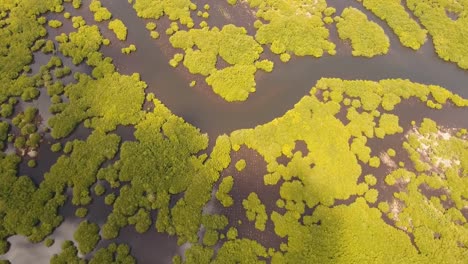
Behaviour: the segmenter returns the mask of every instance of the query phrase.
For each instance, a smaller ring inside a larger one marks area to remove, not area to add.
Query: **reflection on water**
[[[44,243],[33,244],[28,241],[28,239],[22,236],[12,236],[7,240],[11,243],[11,247],[7,254],[3,256],[4,259],[8,259],[13,263],[24,264],[39,263],[37,264],[45,263],[49,263],[50,258],[55,254],[60,253],[62,243],[67,240],[73,240],[73,233],[80,222],[68,219],[61,224],[53,233],[50,237],[55,240],[55,243],[49,248],[44,245]]]

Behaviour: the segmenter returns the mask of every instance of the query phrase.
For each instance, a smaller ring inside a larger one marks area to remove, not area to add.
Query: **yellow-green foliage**
[[[133,44],[131,44],[127,47],[125,47],[121,49],[121,52],[124,54],[129,54],[135,51],[136,51],[136,46]]]
[[[155,30],[157,27],[156,23],[152,22],[148,22],[146,25],[146,29],[150,30],[151,31]]]
[[[236,162],[235,166],[238,171],[240,171],[244,170],[244,169],[246,166],[246,161],[244,159],[240,159],[240,160]]]
[[[385,54],[389,51],[390,42],[383,29],[377,24],[368,20],[366,15],[357,9],[351,7],[349,8],[345,8],[342,13],[336,24],[339,36],[343,40],[350,40],[353,50],[352,52],[353,56],[359,56],[372,57],[378,55]]]
[[[435,122],[429,119],[424,119],[419,128],[411,132],[408,136],[408,142],[403,145],[403,146],[407,151],[417,170],[420,171],[443,170],[443,171],[452,169],[455,171],[461,170],[462,174],[468,172],[468,156],[467,147],[468,141],[457,135],[456,131],[445,131],[441,128],[439,128]],[[458,206],[460,206],[460,198],[453,198]]]
[[[82,16],[73,16],[72,19],[73,26],[74,28],[78,28],[82,26],[86,25],[86,23]]]
[[[291,57],[290,54],[286,53],[284,53],[280,55],[280,60],[283,62],[287,62],[289,61]]]
[[[384,113],[380,118],[378,127],[375,128],[375,133],[376,137],[380,138],[384,138],[386,134],[387,135],[392,135],[397,133],[401,133],[403,132],[403,128],[402,128],[398,125],[399,120],[398,116],[391,114]]]
[[[267,124],[251,129],[236,131],[231,134],[231,141],[233,145],[240,145],[244,144],[260,153],[267,163],[268,173],[265,177],[265,184],[276,184],[281,177],[288,182],[293,175],[301,180],[301,184],[287,184],[281,195],[286,201],[292,201],[291,206],[301,209],[304,203],[310,208],[319,202],[328,205],[333,204],[334,199],[346,199],[351,195],[361,193],[367,187],[356,183],[362,169],[356,161],[369,162],[369,166],[380,167],[380,160],[377,156],[373,156],[370,148],[366,146],[366,137],[373,138],[375,129],[379,137],[403,132],[398,123],[398,117],[387,112],[377,117],[371,113],[379,108],[385,96],[391,94],[399,98],[406,99],[416,97],[423,101],[433,93],[443,93],[458,106],[467,106],[467,101],[439,87],[427,86],[403,80],[383,80],[379,82],[363,81],[345,81],[338,79],[321,79],[311,91],[311,96],[303,98],[295,107],[283,116]],[[294,146],[296,140],[304,140],[310,152],[305,158],[296,153],[286,166],[277,163],[276,159],[283,154],[283,146]],[[358,101],[364,111],[360,113],[353,108],[349,106],[347,118],[349,122],[345,125],[334,116],[341,110],[339,104],[344,98],[352,98]],[[327,92],[332,100],[328,102],[322,102],[314,95],[319,92],[323,93]],[[351,146],[347,143],[353,138]],[[267,139],[262,142],[259,138]],[[312,160],[314,165],[310,167]]]
[[[466,227],[466,220],[460,211],[468,203],[461,197],[466,197],[467,183],[465,175],[467,171],[467,141],[453,136],[447,140],[436,132],[424,132],[422,127],[432,122],[426,119],[415,132],[422,144],[430,144],[428,149],[424,149],[420,154],[431,161],[447,158],[452,163],[448,166],[443,164],[435,165],[423,173],[415,173],[402,168],[394,171],[385,178],[387,184],[393,185],[405,182],[405,188],[394,195],[399,201],[399,210],[395,212],[390,212],[389,216],[396,222],[397,227],[413,235],[420,252],[429,259],[442,263],[463,263],[467,251],[457,245],[467,243],[468,231]],[[423,184],[428,186],[430,190],[439,190],[436,196],[429,197],[423,194],[420,188]],[[441,200],[451,200],[445,205],[441,205]],[[414,166],[418,166],[415,159],[413,159]],[[409,153],[413,146],[408,146]],[[435,171],[442,171],[436,174]],[[410,141],[411,145],[415,144]]]
[[[153,225],[153,214],[158,213],[154,225],[158,231],[177,236],[179,244],[190,242],[183,259],[188,263],[349,263],[357,261],[364,263],[465,263],[467,242],[466,220],[461,211],[466,209],[468,161],[466,129],[445,129],[428,119],[413,124],[403,145],[413,164],[390,172],[386,177],[363,175],[361,166],[380,167],[379,153],[368,146],[369,138],[378,145],[388,135],[402,133],[403,119],[390,112],[403,101],[420,102],[437,109],[449,104],[459,107],[468,107],[468,101],[437,86],[417,84],[406,80],[383,80],[379,82],[323,79],[292,110],[268,123],[217,137],[211,152],[207,151],[208,136],[174,115],[150,93],[146,98],[155,108],[150,112],[141,110],[146,84],[140,81],[138,75],[126,76],[116,72],[111,58],[105,58],[99,51],[103,39],[97,27],[86,25],[82,17],[73,18],[76,33],[58,35],[59,50],[77,64],[85,61],[91,68],[91,76],[75,73],[76,80],[65,86],[58,78],[70,72],[56,55],[34,75],[30,65],[33,51],[55,52],[54,43],[46,40],[46,12],[62,12],[61,1],[1,1],[0,9],[0,84],[1,120],[0,125],[0,150],[9,140],[20,152],[39,148],[42,130],[36,123],[39,112],[35,107],[26,107],[18,113],[14,112],[18,99],[31,100],[39,96],[39,86],[50,96],[52,117],[48,120],[54,138],[67,137],[82,121],[91,134],[82,140],[67,140],[63,153],[44,175],[42,182],[36,185],[29,176],[19,176],[18,166],[35,163],[35,159],[22,159],[19,155],[0,152],[0,255],[9,249],[8,238],[15,235],[26,236],[31,242],[42,242],[64,219],[59,214],[71,189],[71,203],[79,207],[76,214],[83,216],[92,200],[91,193],[102,194],[107,183],[112,188],[104,201],[113,209],[102,226],[102,236],[107,239],[116,238],[122,228],[130,224],[141,234]],[[240,98],[238,82],[253,90],[255,86],[254,75],[257,69],[271,70],[273,64],[258,58],[263,48],[242,29],[234,26],[182,31],[173,22],[171,44],[185,51],[173,57],[174,62],[183,62],[189,70],[205,75],[219,92],[231,98]],[[257,229],[264,231],[269,218],[276,234],[285,239],[278,249],[266,249],[256,241],[237,236],[245,236],[242,221],[210,213],[205,206],[213,197],[213,191],[223,170],[245,165],[231,166],[231,150],[239,151],[241,145],[258,152],[267,164],[264,183],[280,190],[270,216],[255,192],[236,201],[228,194],[234,185],[233,177],[224,177],[215,196],[225,207],[242,202],[249,220],[254,221]],[[80,224],[74,237],[81,254],[71,241],[65,242],[60,253],[52,257],[51,263],[135,263],[128,246],[113,244],[95,251],[93,256],[81,256],[93,250],[100,238],[98,225],[85,221]],[[307,19],[311,22],[334,13],[322,0],[247,0],[263,21],[255,24],[258,29],[283,20]],[[139,0],[138,4],[147,15],[162,6],[162,12],[190,28],[188,14],[197,7],[189,1]],[[134,139],[121,144],[119,135],[108,133],[120,125],[135,125]],[[377,189],[384,183],[395,186],[393,196],[379,195]],[[286,43],[304,52],[311,43]],[[215,68],[219,57],[229,64],[223,71]],[[448,9],[464,17],[457,3],[453,2]],[[298,141],[305,143],[306,153],[295,151]],[[53,149],[59,152],[61,143],[49,142]],[[281,51],[281,60],[288,61],[290,53]],[[423,195],[422,189],[434,190],[432,197]],[[287,157],[286,163],[278,164],[279,157]],[[182,263],[182,257],[175,256],[174,263]],[[335,205],[348,199],[349,205]],[[399,157],[389,151],[397,163]],[[97,0],[91,4],[102,8]]]
[[[186,25],[193,22],[193,21],[190,15],[190,10],[196,9],[196,6],[189,0],[160,0],[156,1],[152,0],[135,0],[133,6],[136,11],[138,16],[144,18],[149,18],[158,19],[165,14],[170,20],[179,20],[181,24]]]
[[[89,6],[89,10],[93,13],[94,13],[94,20],[98,22],[106,20],[109,20],[112,16],[108,9],[102,6],[101,1],[97,0],[92,0]]]
[[[159,33],[155,31],[151,31],[150,34],[150,36],[154,39],[155,39],[159,38]]]
[[[447,61],[455,62],[461,68],[468,69],[468,47],[466,44],[466,37],[468,33],[468,18],[464,10],[468,7],[468,3],[465,1],[428,0],[427,0],[408,0],[406,2],[408,7],[419,20],[422,25],[427,29],[432,38],[437,53],[439,57]],[[448,16],[447,11],[455,13],[458,18],[454,20]]]
[[[224,243],[218,251],[216,257],[212,263],[216,264],[231,263],[261,263],[261,258],[265,258],[268,256],[265,248],[259,243],[257,241],[244,238],[240,239],[230,240]]]
[[[255,228],[261,231],[265,230],[266,221],[268,220],[268,215],[266,214],[265,205],[262,204],[256,193],[250,193],[248,197],[242,201],[242,204],[246,212],[247,219],[250,221],[255,221]]]
[[[80,63],[94,52],[98,51],[102,43],[102,37],[97,26],[93,25],[93,26],[84,25],[84,26],[79,27],[77,32],[73,32],[68,35],[63,34],[56,38],[59,43],[59,51],[66,56],[72,57],[73,63],[78,64]]]
[[[234,202],[233,198],[229,195],[229,193],[233,187],[234,181],[232,176],[228,176],[224,178],[220,184],[217,192],[216,193],[216,197],[221,203],[224,207],[228,207],[232,206]]]
[[[273,70],[274,64],[272,61],[266,60],[261,60],[263,61],[259,61],[255,62],[255,67],[256,65],[257,69],[260,69],[266,72],[271,72]]]
[[[251,0],[247,1],[252,8],[258,8],[257,16],[268,22],[259,26],[255,37],[257,41],[262,44],[269,44],[273,53],[278,54],[289,52],[299,56],[311,55],[317,57],[321,57],[325,51],[329,53],[334,53],[335,49],[335,45],[328,40],[329,32],[325,27],[321,17],[321,13],[326,7],[325,1],[310,1],[306,4],[301,1],[295,0],[291,1],[279,0],[275,1],[259,0]]]
[[[398,263],[413,262],[419,259],[418,252],[412,245],[409,237],[402,231],[389,226],[383,221],[379,210],[368,206],[364,199],[359,198],[349,206],[342,205],[331,208],[319,204],[311,217],[306,216],[302,225],[289,211],[283,215],[273,211],[272,220],[275,225],[275,232],[282,237],[288,236],[287,251],[283,254],[275,254],[272,258],[272,263],[336,263],[337,258],[346,263],[358,259],[365,263]],[[336,244],[338,238],[340,242]]]
[[[111,21],[110,21],[108,25],[108,28],[112,30],[115,34],[118,39],[123,41],[126,40],[127,34],[127,28],[124,23],[120,20],[119,19],[115,19]]]
[[[90,126],[96,129],[104,131],[110,131],[115,129],[117,124],[129,125],[134,124],[140,120],[141,116],[140,110],[144,100],[144,91],[146,84],[140,81],[137,74],[130,76],[121,75],[117,73],[113,73],[96,80],[84,75],[79,75],[79,81],[75,84],[68,85],[65,89],[65,94],[69,98],[69,102],[63,104],[63,110],[49,120],[49,125],[52,129],[51,134],[54,138],[61,138],[70,134],[78,124],[86,119],[91,121]]]
[[[53,28],[58,28],[62,26],[62,22],[58,20],[50,20],[48,23],[49,26]]]
[[[221,70],[215,70],[210,76],[206,78],[206,82],[213,87],[213,91],[217,94],[224,98],[227,102],[236,101],[245,101],[248,97],[250,93],[255,92],[255,88],[256,84],[255,79],[255,73],[257,69],[254,65],[236,65],[225,68]]]
[[[220,31],[218,28],[192,29],[188,31],[177,31],[174,35],[170,37],[170,41],[173,47],[184,49],[185,53],[183,64],[192,74],[200,74],[207,76],[206,81],[209,85],[213,87],[214,92],[227,101],[243,101],[247,99],[250,93],[255,92],[255,74],[257,67],[267,71],[271,71],[273,67],[272,63],[266,60],[258,61],[263,49],[252,37],[247,34],[246,29],[232,25],[226,25]],[[219,70],[215,69],[218,56],[232,66]],[[170,65],[177,66],[174,60]],[[196,46],[197,50],[193,49]]]
[[[417,50],[425,43],[426,39],[427,30],[421,28],[419,24],[411,18],[409,14],[406,12],[405,8],[401,3],[405,1],[397,0],[357,0],[363,3],[364,7],[371,11],[386,22],[399,38],[402,45]]]
[[[81,7],[82,1],[83,0],[72,0],[72,4],[75,9],[77,9]]]

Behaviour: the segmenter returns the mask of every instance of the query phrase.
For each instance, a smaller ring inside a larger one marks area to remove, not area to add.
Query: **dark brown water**
[[[213,93],[205,83],[203,77],[191,75],[182,65],[174,69],[167,62],[177,51],[172,49],[164,32],[169,21],[162,19],[157,23],[161,37],[157,40],[152,39],[144,26],[151,20],[140,19],[127,1],[102,0],[103,5],[111,11],[114,17],[122,20],[129,29],[127,41],[121,42],[106,28],[107,22],[95,23],[88,9],[89,0],[84,0],[81,10],[75,10],[67,2],[65,11],[84,17],[88,24],[99,24],[104,36],[112,41],[111,46],[101,48],[104,55],[112,57],[116,66],[121,73],[128,74],[138,72],[148,85],[147,92],[153,92],[175,114],[209,134],[212,142],[218,135],[243,128],[250,128],[270,121],[282,115],[307,94],[316,81],[324,77],[334,77],[349,79],[379,80],[389,78],[400,78],[426,84],[437,84],[468,98],[468,72],[458,69],[455,64],[445,62],[437,57],[430,39],[420,50],[416,51],[403,47],[387,25],[354,1],[328,0],[328,4],[337,8],[337,16],[346,6],[353,6],[365,12],[371,20],[377,22],[389,36],[391,43],[390,54],[369,59],[352,57],[350,45],[339,40],[335,27],[330,25],[330,39],[337,44],[337,55],[319,58],[293,57],[289,63],[282,63],[266,49],[262,56],[275,61],[275,70],[271,73],[257,72],[257,91],[244,103],[228,103]],[[221,210],[231,219],[242,219],[243,223],[239,228],[240,237],[250,237],[259,235],[251,223],[246,222],[245,214],[240,203],[251,191],[256,191],[270,212],[276,200],[272,192],[262,192],[262,177],[264,173],[264,164],[254,163],[259,166],[248,166],[243,173],[235,174],[234,159],[249,157],[255,154],[245,150],[233,156],[233,164],[225,173],[236,176],[233,195],[236,200],[235,210]],[[74,216],[75,207],[68,203],[62,209],[66,221],[51,235],[57,241],[50,249],[41,244],[30,244],[25,238],[16,236],[9,239],[12,244],[10,252],[4,256],[14,263],[47,263],[52,254],[60,252],[60,242],[71,239],[80,220]],[[156,233],[153,228],[143,235],[135,233],[132,226],[123,229],[119,238],[114,241],[129,243],[139,263],[169,263],[173,255],[183,250],[176,245],[176,238]],[[217,26],[230,23],[246,27],[250,34],[254,33],[252,26],[254,19],[249,11],[238,6],[232,7],[223,0],[213,1],[195,1],[200,8],[206,3],[211,4],[209,24]],[[405,104],[396,109],[404,124],[423,115],[434,115],[436,120],[447,120],[446,125],[462,127],[468,127],[466,116],[467,110],[434,111]],[[37,184],[42,176],[59,156],[49,151],[51,139],[47,135],[39,150],[38,167],[34,170],[21,165],[20,174],[29,174]],[[103,203],[103,197],[94,197],[94,201],[90,208],[89,219],[101,225],[112,208]],[[47,121],[50,101],[43,89],[40,99],[32,103],[38,108],[43,119]],[[61,14],[49,14],[50,18],[65,21],[62,28],[50,30],[49,36],[52,40],[58,33],[74,31],[70,21],[65,20]],[[258,237],[266,246],[277,247],[277,241],[267,241],[272,235],[272,222],[268,221],[267,230]],[[51,57],[37,54],[34,58],[33,73]],[[132,140],[132,129],[121,127],[116,132],[125,140]],[[138,50],[130,55],[123,55],[119,49],[134,43]],[[85,138],[89,131],[80,127],[71,138]],[[79,65],[72,70],[90,73],[90,68],[85,65]],[[388,148],[401,139],[396,137],[380,148]],[[70,59],[61,57],[66,65],[72,66]],[[197,87],[190,88],[189,84],[193,80],[197,81]],[[99,246],[104,246],[113,241],[101,241]]]
[[[275,68],[272,73],[257,72],[257,91],[251,95],[246,102],[236,103],[228,103],[213,93],[200,77],[189,75],[182,65],[175,69],[167,63],[174,53],[182,51],[171,51],[167,38],[162,29],[158,29],[161,34],[161,39],[152,40],[144,25],[151,20],[138,19],[136,13],[126,1],[111,1],[107,0],[103,2],[115,16],[123,21],[129,28],[128,43],[135,43],[138,50],[131,56],[120,54],[120,48],[107,47],[102,50],[107,56],[112,56],[119,69],[125,73],[139,72],[149,86],[148,91],[155,93],[157,97],[177,115],[209,134],[213,138],[217,135],[242,128],[249,128],[269,121],[283,114],[294,106],[315,84],[321,77],[334,77],[346,79],[355,79],[378,80],[389,78],[409,79],[414,82],[440,85],[465,97],[468,97],[468,73],[460,69],[454,64],[445,62],[438,58],[429,40],[420,50],[416,52],[401,45],[396,37],[386,25],[373,15],[365,10],[359,3],[338,1],[329,1],[329,6],[337,6],[337,14],[340,14],[343,7],[351,5],[364,11],[369,17],[383,27],[389,36],[391,43],[391,48],[388,55],[368,59],[351,56],[349,45],[338,40],[336,30],[331,27],[331,38],[337,45],[338,54],[334,56],[326,56],[319,59],[308,57],[295,57],[288,63],[282,63],[274,56]],[[224,6],[224,1],[218,1],[228,13],[237,7]],[[189,88],[189,82],[197,79],[197,87]],[[210,1],[212,11],[217,10],[218,3]],[[224,19],[220,15],[216,19]],[[244,25],[249,23],[243,21]]]

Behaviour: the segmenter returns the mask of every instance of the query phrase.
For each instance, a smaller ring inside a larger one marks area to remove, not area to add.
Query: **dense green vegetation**
[[[372,57],[377,55],[386,54],[388,51],[390,44],[389,40],[382,28],[377,24],[368,20],[366,15],[357,9],[349,7],[343,10],[341,17],[337,18],[336,26],[338,31],[339,37],[344,40],[350,40],[353,49],[352,54],[355,56],[359,56]]]
[[[380,18],[385,20],[399,38],[402,44],[407,47],[417,50],[425,43],[427,31],[421,28],[419,24],[411,18],[402,5],[402,0],[357,0],[363,3],[364,7],[370,10]]]
[[[243,101],[247,99],[250,93],[255,91],[255,73],[258,68],[270,72],[273,68],[273,63],[265,61],[258,61],[263,49],[252,37],[247,34],[246,29],[232,25],[226,25],[220,30],[217,28],[192,29],[188,31],[177,31],[174,35],[170,37],[170,41],[173,47],[183,49],[185,53],[183,61],[184,66],[193,74],[199,74],[207,76],[206,81],[209,85],[213,87],[213,91],[228,101]],[[218,56],[232,66],[227,67],[223,69],[216,69],[216,63],[218,60]]]
[[[290,111],[268,123],[211,138],[173,113],[151,93],[145,94],[146,85],[138,74],[124,75],[101,52],[101,44],[112,45],[100,35],[105,23],[89,26],[83,17],[72,16],[73,32],[62,33],[59,20],[46,20],[47,12],[63,12],[65,4],[81,9],[81,0],[3,1],[0,5],[0,115],[0,254],[8,253],[10,245],[7,239],[15,235],[25,236],[32,242],[53,246],[53,231],[65,220],[60,214],[68,198],[76,210],[74,215],[81,218],[72,240],[63,243],[61,252],[51,257],[51,263],[136,263],[127,245],[105,242],[103,248],[98,241],[116,239],[123,227],[132,226],[138,233],[161,232],[177,237],[179,245],[186,243],[184,256],[174,255],[173,263],[338,263],[363,262],[462,263],[466,258],[467,232],[464,211],[467,207],[468,142],[466,129],[443,127],[428,118],[411,122],[393,112],[402,103],[438,110],[468,107],[468,101],[438,86],[420,84],[398,79],[376,81],[322,79]],[[170,45],[178,50],[168,62],[176,68],[181,64],[192,74],[200,74],[218,95],[229,101],[244,101],[256,88],[255,74],[258,69],[271,73],[274,62],[261,57],[265,46],[284,62],[290,61],[291,55],[320,57],[326,52],[333,55],[336,47],[328,40],[328,30],[324,23],[331,23],[335,10],[322,1],[246,0],[247,5],[256,11],[255,38],[245,28],[231,24],[220,28],[209,26],[209,4],[198,7],[190,0],[134,0],[133,7],[141,18],[156,19],[166,15],[171,21],[167,29]],[[464,3],[429,2],[434,8],[408,0],[408,4],[437,43],[436,48],[441,56],[464,65],[464,54],[459,39],[463,39]],[[388,40],[382,30],[356,9],[346,8],[337,20],[338,32],[342,38],[351,40],[355,55],[372,56],[388,51]],[[405,45],[417,49],[425,40],[424,32],[395,1],[384,7],[381,1],[364,0],[363,4],[387,22]],[[36,175],[20,175],[20,168],[43,166],[41,155],[50,149],[56,156],[38,184]],[[91,222],[93,195],[99,196],[112,211],[106,218]],[[89,6],[97,22],[111,19],[112,15],[98,0],[92,0]],[[428,13],[440,11],[436,3],[459,18],[436,26],[439,13],[428,18]],[[107,23],[121,41],[126,39],[127,29],[118,18]],[[51,101],[50,116],[41,123],[43,109],[35,104],[41,94]],[[90,68],[87,73],[75,72],[72,78],[63,78],[73,72],[65,65],[70,58],[74,64]],[[132,128],[134,139],[121,142],[117,127]],[[37,54],[48,56],[48,62],[35,71],[30,65]],[[266,236],[282,243],[269,249],[259,241]],[[280,190],[272,202],[262,188]],[[264,186],[250,185],[252,177],[263,177]],[[392,147],[378,148],[389,137],[397,141]],[[146,27],[156,39],[156,23],[150,21]],[[192,18],[194,10],[200,12],[200,28]],[[258,159],[242,155],[244,148],[258,155]],[[47,29],[59,32],[54,41],[47,34]],[[222,215],[221,210],[240,210],[237,214]],[[137,50],[133,44],[122,50],[125,54]],[[78,136],[73,133],[78,126],[87,132]],[[264,169],[259,164],[266,163],[265,174],[250,174]],[[442,32],[443,25],[449,32],[459,30],[456,35]],[[385,9],[392,10],[392,17],[384,17]],[[208,209],[210,201],[215,201],[215,210]],[[142,109],[146,97],[148,108]],[[207,151],[211,139],[213,148]],[[306,145],[301,151],[299,142]]]
[[[266,214],[265,207],[262,203],[258,197],[256,193],[251,193],[247,198],[242,201],[242,204],[246,212],[247,219],[250,221],[255,221],[255,226],[258,230],[263,231],[265,230],[265,225],[268,218],[268,215]]]
[[[228,176],[224,178],[223,178],[216,193],[216,197],[221,203],[224,207],[228,207],[232,206],[234,202],[233,198],[229,195],[229,193],[232,189],[234,181],[232,176]]]
[[[89,221],[85,220],[80,223],[77,228],[75,233],[74,234],[74,238],[78,245],[79,252],[83,254],[87,254],[91,252],[94,248],[97,243],[100,239],[99,234],[99,227],[97,224],[88,222]]]
[[[337,257],[344,256],[348,259],[361,259],[365,262],[381,261],[386,262],[405,261],[409,259],[414,262],[425,262],[438,252],[437,246],[424,246],[428,243],[439,243],[433,236],[416,239],[415,243],[419,249],[419,242],[428,251],[423,255],[419,255],[405,232],[390,226],[383,221],[380,212],[375,205],[379,198],[377,189],[372,189],[378,179],[368,175],[365,182],[358,181],[366,162],[371,166],[380,165],[380,159],[367,145],[367,138],[378,138],[397,133],[402,133],[397,116],[384,112],[392,110],[394,106],[377,116],[374,112],[387,102],[389,95],[400,99],[395,105],[414,96],[424,104],[431,95],[441,104],[450,100],[456,105],[466,108],[468,101],[438,87],[416,84],[402,80],[383,80],[378,83],[367,81],[344,81],[337,79],[321,79],[313,89],[310,96],[305,97],[291,110],[282,117],[267,124],[251,129],[232,132],[231,141],[233,145],[244,145],[257,151],[266,160],[268,173],[264,177],[265,185],[278,185],[281,178],[280,195],[282,199],[277,202],[278,207],[286,209],[286,213],[271,212],[270,217],[274,224],[275,232],[279,237],[288,237],[288,243],[282,247],[282,252],[277,252],[272,255],[272,262],[283,263],[304,263],[311,260],[318,263],[334,263]],[[357,100],[354,106],[343,106],[347,112],[346,122],[338,120],[335,116],[340,112],[341,104],[347,98]],[[300,152],[291,153],[298,139],[306,142],[309,154],[305,156]],[[466,140],[450,150],[441,145],[446,152],[459,158],[467,155],[460,152]],[[354,195],[359,196],[350,205],[333,206],[337,200],[345,200]],[[462,249],[452,246],[453,252],[457,257],[447,256],[456,263],[460,263]],[[244,200],[243,205],[253,204],[261,208],[261,204],[256,196],[249,196],[249,200]],[[277,163],[277,158],[285,154],[291,160],[285,165]],[[460,236],[453,237],[446,235],[449,243],[463,243]],[[304,215],[305,208],[312,208],[318,205],[312,215]],[[419,183],[413,188],[418,194],[418,199],[425,198],[418,189]],[[249,205],[246,212],[252,220],[255,215]],[[436,221],[427,212],[423,221]],[[408,220],[413,219],[413,211],[408,210]],[[415,165],[421,160],[421,156],[414,156]],[[391,204],[395,202],[391,200],[378,206],[385,209],[385,203]],[[446,160],[454,160],[454,156],[449,156]],[[413,204],[424,204],[421,200]],[[446,254],[452,250],[446,247]],[[404,203],[409,207],[414,203]],[[355,243],[356,237],[361,242]],[[425,224],[422,229],[428,228]],[[339,244],[335,243],[338,238]]]
[[[140,109],[144,99],[144,90],[147,85],[139,80],[139,75],[126,76],[113,72],[105,74],[104,78],[95,79],[83,74],[78,74],[78,82],[69,85],[64,88],[65,94],[70,100],[66,103],[59,103],[60,111],[48,121],[49,125],[52,129],[51,134],[54,138],[60,138],[69,135],[78,124],[85,120],[89,120],[89,126],[98,130],[105,131],[110,131],[115,129],[117,125],[124,125],[135,124],[142,116]]]
[[[455,62],[461,69],[468,69],[468,48],[465,44],[465,37],[468,31],[468,16],[464,10],[468,7],[468,3],[464,1],[426,0],[408,0],[406,3],[408,7],[419,20],[422,25],[427,29],[433,40],[435,49],[439,57],[447,61]],[[451,12],[455,14],[456,19],[452,19],[447,12]]]
[[[112,30],[115,34],[118,39],[123,41],[126,40],[127,36],[127,28],[124,23],[120,20],[119,19],[115,19],[111,21],[110,21],[108,25],[108,28]]]
[[[89,10],[94,13],[94,17],[95,21],[100,22],[100,21],[109,20],[112,16],[108,9],[102,6],[101,1],[97,0],[91,0],[91,2],[89,6]]]
[[[335,45],[328,40],[329,32],[322,20],[322,13],[327,7],[324,0],[317,1],[313,4],[304,4],[303,1],[272,1],[260,0],[254,1],[248,0],[250,7],[258,9],[256,16],[266,22],[259,25],[255,37],[260,44],[269,44],[272,52],[276,54],[291,53],[300,56],[310,55],[316,57],[321,57],[325,51],[333,56],[335,53]]]
[[[62,250],[60,253],[53,256],[50,263],[53,264],[66,264],[70,263],[85,264],[87,263],[92,264],[111,263],[122,264],[135,264],[136,262],[135,258],[130,255],[130,249],[128,245],[111,243],[108,247],[99,249],[96,252],[89,261],[89,262],[83,259],[78,256],[78,251],[72,241],[65,241],[62,245]]]

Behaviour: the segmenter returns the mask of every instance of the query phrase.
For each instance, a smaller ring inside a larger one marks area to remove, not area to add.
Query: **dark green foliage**
[[[65,241],[62,245],[62,250],[59,254],[53,255],[50,261],[51,264],[71,264],[69,263],[78,264],[86,264],[86,261],[81,259],[77,256],[78,252],[77,248],[74,245],[72,241]]]
[[[118,177],[120,181],[131,181],[132,184],[121,188],[120,193],[113,205],[113,212],[103,227],[103,236],[107,238],[115,237],[118,233],[119,229],[128,223],[135,224],[138,230],[145,231],[150,222],[146,210],[153,209],[159,209],[156,223],[156,228],[161,232],[177,233],[182,241],[196,241],[199,227],[202,207],[210,199],[211,185],[218,179],[214,176],[214,172],[204,168],[201,161],[194,154],[207,146],[207,135],[201,135],[198,130],[187,124],[183,120],[172,115],[160,102],[154,101],[156,107],[153,113],[148,113],[145,117],[136,127],[135,137],[139,140],[135,142],[126,142],[121,146],[120,162],[118,167]],[[170,211],[169,206],[170,195],[185,192],[185,194]],[[104,173],[100,176],[109,179],[113,185],[113,176],[107,177]],[[134,201],[138,201],[139,205],[145,210],[139,210]],[[171,213],[173,222],[169,222],[169,213]],[[163,133],[153,133],[159,130]]]
[[[105,196],[105,204],[108,205],[112,205],[114,202],[116,198],[115,194],[113,193],[110,194]]]
[[[51,151],[54,152],[59,152],[61,149],[62,151],[62,147],[61,143],[56,143],[51,146]]]
[[[151,217],[148,212],[144,209],[140,208],[137,213],[133,216],[128,218],[128,223],[135,226],[135,230],[139,233],[144,233],[148,230],[152,223]]]
[[[32,159],[27,162],[28,167],[32,168],[36,167],[37,163],[36,164],[36,160]]]
[[[50,238],[47,238],[44,242],[45,246],[47,247],[51,247],[54,243],[55,242],[54,239]]]
[[[97,243],[100,239],[99,232],[99,226],[86,220],[83,220],[79,225],[77,229],[74,234],[74,238],[78,245],[78,249],[80,253],[85,254],[86,254],[92,251]]]
[[[88,213],[88,209],[84,207],[79,207],[81,208],[76,209],[75,214],[75,216],[82,218],[86,217],[87,213]]]
[[[7,122],[1,121],[0,122],[0,142],[4,141],[8,138],[8,134],[10,126]]]
[[[94,191],[96,195],[100,196],[104,194],[106,190],[105,188],[102,184],[98,183],[97,183],[94,188]]]
[[[130,249],[128,245],[124,244],[119,244],[117,245],[113,243],[106,248],[101,248],[98,250],[96,252],[89,262],[89,264],[115,263],[116,264],[135,264],[136,260],[130,254]]]

